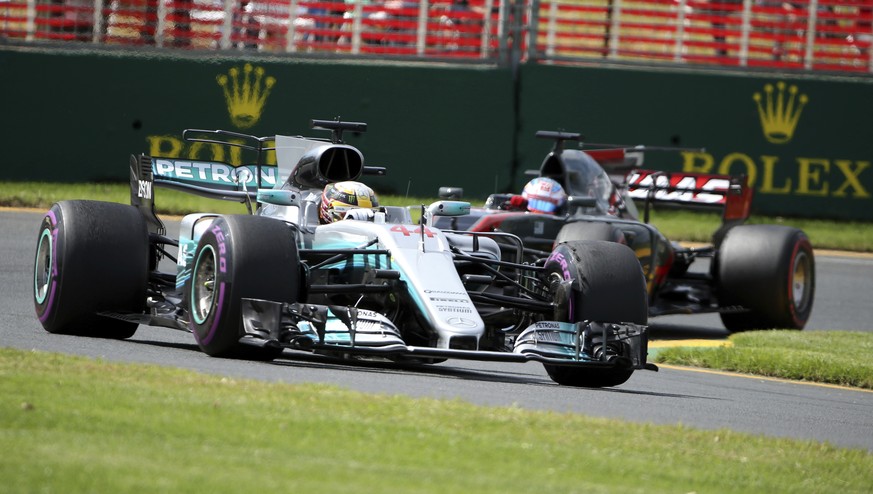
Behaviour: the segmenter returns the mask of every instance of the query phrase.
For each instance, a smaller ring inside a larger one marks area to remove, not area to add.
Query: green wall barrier
[[[369,123],[367,133],[347,135],[345,140],[363,151],[368,164],[388,167],[388,176],[366,180],[379,192],[432,197],[441,185],[463,187],[469,197],[482,198],[495,191],[520,190],[525,181],[524,170],[538,168],[552,143],[534,138],[536,130],[564,130],[584,133],[588,142],[705,148],[702,152],[647,153],[646,165],[653,168],[747,174],[756,192],[754,207],[757,213],[873,221],[873,79],[752,73],[529,65],[520,66],[517,88],[509,70],[489,66],[440,64],[405,64],[270,57],[245,58],[108,51],[81,52],[7,48],[0,51],[0,107],[6,123],[0,137],[3,153],[3,180],[85,181],[126,179],[128,155],[136,153],[241,163],[249,159],[233,149],[181,141],[183,128],[223,129],[257,135],[326,135],[308,128],[310,118],[335,118]]]
[[[309,128],[311,118],[368,122],[367,133],[344,135],[347,142],[361,149],[368,164],[388,167],[388,176],[366,179],[377,191],[433,197],[440,185],[467,186],[471,193],[483,196],[494,191],[495,183],[509,184],[514,130],[512,81],[508,71],[474,66],[376,64],[364,62],[326,62],[271,58],[250,59],[191,56],[187,58],[115,52],[62,52],[0,50],[0,96],[6,125],[1,137],[3,149],[3,180],[84,181],[127,179],[128,156],[137,153],[240,163],[248,158],[228,147],[182,142],[181,133],[184,128],[221,129],[261,136],[280,134],[329,137],[329,133]]]
[[[873,78],[832,78],[763,73],[701,72],[562,67],[533,65],[522,67],[522,91],[519,128],[519,168],[538,168],[551,143],[533,138],[537,130],[563,130],[583,133],[588,142],[636,145],[703,147],[703,152],[646,153],[644,166],[658,169],[746,174],[755,190],[754,211],[758,213],[811,217],[872,220],[873,212]],[[516,188],[525,182],[519,177]]]

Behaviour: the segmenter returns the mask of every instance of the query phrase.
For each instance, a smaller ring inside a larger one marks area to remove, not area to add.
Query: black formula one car
[[[533,258],[565,241],[604,240],[628,245],[635,253],[646,276],[649,316],[718,312],[725,327],[731,332],[770,328],[803,329],[810,315],[814,299],[815,277],[813,249],[805,233],[798,229],[780,225],[746,225],[753,195],[744,177],[695,173],[663,172],[640,169],[645,148],[606,147],[588,150],[564,148],[567,141],[582,141],[579,133],[540,131],[536,136],[556,141],[553,148],[533,175],[557,180],[569,196],[563,209],[552,215],[527,212],[522,197],[510,194],[491,194],[483,208],[474,208],[468,217],[438,219],[437,226],[479,232],[505,232],[521,237]],[[700,247],[683,247],[669,240],[649,222],[650,209],[656,205],[722,211],[723,224],[713,234],[711,245]],[[710,268],[701,272],[689,271],[690,266],[697,258],[711,258]],[[457,196],[463,189],[444,187],[439,192],[444,196]],[[635,200],[643,204],[642,220]]]
[[[647,362],[647,312],[645,278],[631,249],[613,242],[580,239],[564,242],[530,262],[521,239],[509,233],[440,230],[433,225],[437,218],[463,218],[470,211],[470,203],[448,200],[421,207],[418,222],[404,206],[349,209],[338,221],[321,221],[322,191],[327,184],[357,180],[363,175],[384,173],[384,168],[365,166],[362,152],[342,141],[343,131],[364,132],[366,123],[314,120],[313,127],[331,132],[330,139],[293,136],[259,137],[224,131],[187,130],[183,135],[188,141],[210,146],[236,146],[236,152],[257,153],[256,164],[236,167],[226,163],[132,155],[130,166],[131,205],[81,200],[55,203],[41,221],[35,257],[33,295],[37,318],[47,332],[129,339],[141,324],[189,331],[202,351],[213,356],[272,360],[286,350],[349,358],[425,363],[462,359],[541,363],[556,383],[573,386],[600,387],[621,385],[638,369],[658,370]],[[184,216],[177,237],[168,236],[165,225],[155,213],[155,186],[246,203],[251,214],[227,215],[204,212]],[[263,164],[266,151],[276,151],[277,167]],[[168,272],[160,270],[165,257],[177,265]]]

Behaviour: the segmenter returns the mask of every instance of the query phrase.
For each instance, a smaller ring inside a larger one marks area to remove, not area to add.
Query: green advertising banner
[[[766,73],[696,72],[541,66],[522,67],[523,89],[520,113],[520,167],[537,168],[551,144],[534,138],[536,130],[563,130],[583,133],[587,142],[658,146],[683,146],[702,150],[645,154],[644,167],[667,170],[746,175],[755,192],[754,211],[758,213],[828,218],[873,220],[873,79],[813,77]]]
[[[221,129],[260,136],[283,135],[329,136],[309,128],[311,118],[368,122],[367,133],[345,135],[346,141],[362,150],[369,165],[388,167],[388,176],[367,179],[378,192],[433,197],[440,186],[464,187],[467,197],[482,199],[490,193],[522,190],[525,170],[538,168],[552,143],[534,138],[537,129],[581,132],[589,143],[688,147],[686,151],[646,153],[646,168],[746,175],[755,190],[755,213],[873,221],[873,78],[724,71],[708,72],[650,68],[522,65],[514,79],[511,70],[476,64],[396,63],[259,56],[230,58],[196,53],[170,56],[163,52],[61,51],[7,48],[0,50],[0,95],[5,125],[0,140],[3,151],[3,180],[77,181],[126,180],[129,154],[142,153],[163,157],[245,164],[252,160],[235,148],[181,140],[184,128]]]
[[[184,128],[221,129],[258,136],[287,135],[330,137],[328,132],[310,129],[310,119],[339,119],[368,123],[367,133],[345,133],[345,140],[363,151],[367,165],[388,167],[387,177],[368,177],[367,182],[379,192],[434,197],[441,185],[466,186],[482,196],[494,191],[496,183],[508,184],[514,131],[512,80],[508,71],[486,67],[433,64],[402,65],[381,63],[299,60],[284,58],[226,58],[190,55],[186,58],[144,53],[0,50],[0,107],[7,123],[0,140],[3,150],[3,180],[76,181],[127,180],[129,155],[143,153],[162,157],[210,160],[239,164],[255,158],[242,155],[239,148],[183,141],[181,135]],[[266,162],[274,165],[276,157],[269,155]]]

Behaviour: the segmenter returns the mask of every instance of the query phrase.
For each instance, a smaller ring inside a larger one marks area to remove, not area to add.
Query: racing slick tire
[[[283,347],[276,345],[254,346],[240,341],[244,333],[242,318],[241,298],[249,298],[291,303],[297,301],[300,292],[299,257],[294,228],[283,221],[267,217],[244,215],[228,215],[219,217],[209,226],[200,239],[194,257],[192,275],[185,289],[189,303],[189,325],[201,350],[209,356],[258,360],[271,360],[281,355]]]
[[[149,238],[145,218],[134,206],[97,201],[76,200],[56,202],[43,218],[39,230],[34,267],[33,297],[37,317],[44,329],[50,333],[120,339],[130,338],[136,331],[139,323],[100,314],[115,314],[119,316],[140,314],[144,311],[149,272]]]
[[[589,240],[565,242],[557,245],[545,264],[547,276],[567,280],[573,280],[573,288],[567,316],[569,322],[588,320],[605,322],[647,324],[648,310],[646,285],[641,266],[634,253],[629,247],[614,242]],[[634,372],[634,368],[600,369],[544,365],[551,379],[561,385],[595,388],[617,386],[627,381]]]
[[[714,266],[720,307],[743,306],[749,312],[725,312],[720,314],[723,323],[728,331],[735,332],[756,329],[803,329],[810,315],[813,303],[815,286],[815,267],[813,249],[807,236],[799,229],[778,225],[742,225],[729,229],[717,253]]]
[[[559,232],[554,242],[556,246],[562,242],[586,240],[599,240],[627,244],[626,240],[621,230],[613,225],[606,222],[594,221],[576,221],[564,225]]]

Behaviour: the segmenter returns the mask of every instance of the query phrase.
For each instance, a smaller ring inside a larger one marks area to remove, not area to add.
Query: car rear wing
[[[234,166],[223,162],[213,161],[199,161],[169,158],[148,157],[151,166],[156,186],[179,190],[211,198],[239,202],[255,199],[258,188],[274,188],[278,179],[278,168],[274,165],[250,165]]]
[[[142,201],[145,190],[150,197],[154,186],[179,190],[209,198],[246,203],[250,210],[252,203],[256,201],[258,189],[273,189],[287,178],[279,166],[265,164],[267,152],[277,151],[277,136],[255,136],[224,130],[184,129],[182,136],[185,141],[198,144],[217,145],[237,161],[241,161],[242,153],[247,152],[246,158],[254,158],[254,164],[235,165],[219,160],[206,161],[172,157],[131,156],[131,192]],[[363,132],[366,128],[366,123],[323,120],[313,120],[309,123],[315,129],[332,131],[331,138],[301,137],[285,138],[323,144],[342,144],[342,131]],[[385,167],[363,166],[362,173],[366,175],[385,175]],[[285,174],[295,165],[286,165]],[[291,156],[294,163],[301,156]]]
[[[341,171],[352,168],[361,174],[379,176],[386,175],[385,167],[363,165],[362,155],[357,168],[334,163],[332,159],[340,153],[323,152],[317,156],[304,155],[306,150],[316,147],[331,147],[360,155],[359,151],[343,144],[343,131],[362,132],[366,130],[366,124],[358,122],[347,122],[336,120],[311,120],[311,128],[331,131],[331,138],[310,138],[282,136],[269,136],[261,137],[222,130],[186,129],[182,135],[184,140],[199,145],[217,146],[218,150],[229,155],[232,161],[243,162],[243,153],[250,164],[254,152],[254,164],[236,166],[219,160],[205,161],[171,157],[155,157],[144,155],[132,155],[130,159],[130,201],[146,218],[151,234],[163,236],[165,228],[155,212],[154,187],[173,189],[209,198],[244,203],[251,215],[259,205],[259,191],[275,190],[296,171],[301,172],[294,176],[299,179],[304,175],[312,180],[302,184],[295,182],[297,186],[320,187],[325,185],[317,180],[328,181],[347,180]],[[296,142],[305,141],[307,145],[295,150],[305,152],[289,152],[289,148],[278,149],[276,144],[279,139]],[[281,166],[281,152],[287,162],[284,167],[265,163],[268,151],[274,151]]]
[[[228,149],[231,156],[241,157],[243,151],[255,152],[254,164],[236,166],[220,160],[201,160],[172,157],[160,157],[141,155],[131,157],[131,183],[132,203],[136,192],[138,203],[153,202],[153,187],[173,189],[210,198],[245,203],[251,208],[252,202],[256,200],[258,189],[275,187],[278,179],[277,166],[264,164],[266,152],[276,149],[270,143],[275,141],[275,136],[260,137],[223,130],[184,129],[182,136],[185,141],[220,146],[221,150]]]
[[[646,170],[635,170],[627,176],[625,186],[629,196],[633,199],[643,201],[645,205],[643,222],[648,222],[651,207],[658,204],[690,209],[721,210],[724,223],[742,222],[749,218],[753,193],[744,175],[736,176],[688,172],[670,172]]]
[[[643,154],[646,149],[643,145],[634,148],[596,149],[585,149],[584,151],[598,162],[609,175],[620,174],[625,174],[631,170],[640,168],[643,164],[644,158]]]

